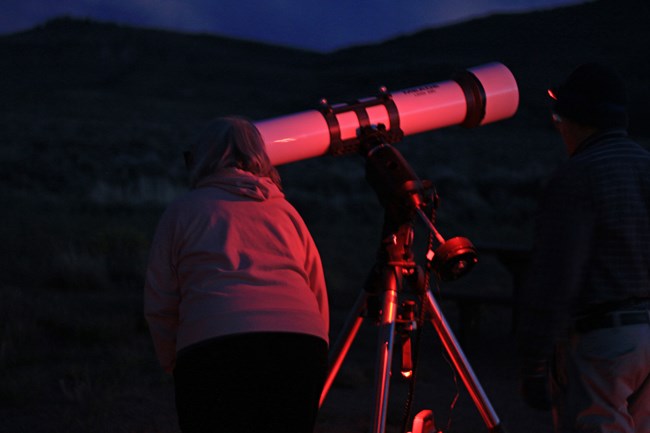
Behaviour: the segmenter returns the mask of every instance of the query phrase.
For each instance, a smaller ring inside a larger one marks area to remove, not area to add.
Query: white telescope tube
[[[363,127],[383,124],[388,132],[400,137],[454,125],[473,127],[509,118],[515,114],[519,104],[519,94],[516,80],[508,68],[500,63],[494,62],[466,70],[456,76],[452,80],[422,85],[390,93],[383,92],[378,96],[359,100],[355,103],[327,106],[298,113],[255,122],[265,142],[270,159],[274,166],[329,154],[346,154],[358,147],[358,132]]]

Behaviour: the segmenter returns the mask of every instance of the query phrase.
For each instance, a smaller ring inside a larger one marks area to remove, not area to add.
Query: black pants
[[[174,373],[176,403],[180,427],[183,433],[235,433],[239,432],[254,433],[258,432],[313,433],[320,395],[327,371],[327,343],[321,339],[310,335],[283,333],[256,333],[219,338],[190,348],[179,355]]]

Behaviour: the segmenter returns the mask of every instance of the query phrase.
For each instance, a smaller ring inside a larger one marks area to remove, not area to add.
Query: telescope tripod
[[[412,252],[413,232],[413,221],[415,214],[421,216],[441,244],[434,252],[430,251],[427,255],[436,256],[428,261],[436,275],[445,280],[455,279],[466,273],[477,261],[473,246],[465,238],[453,238],[447,241],[442,238],[422,209],[428,205],[435,207],[435,200],[430,199],[422,182],[415,176],[399,153],[392,147],[383,143],[379,146],[371,148],[367,155],[366,177],[375,189],[386,210],[381,246],[378,252],[378,258],[365,286],[358,297],[330,354],[330,369],[320,399],[321,406],[365,318],[374,318],[379,327],[376,366],[374,415],[372,433],[384,433],[386,420],[395,337],[398,331],[410,331],[417,302],[411,301],[400,303],[400,298],[407,294],[407,288],[415,289],[421,311],[433,325],[456,371],[459,375],[478,410],[489,432],[503,432],[500,421],[465,356],[428,285],[428,273],[424,274],[414,261]]]
[[[372,433],[384,433],[386,420],[395,337],[399,334],[398,326],[412,321],[412,301],[400,302],[400,298],[409,289],[410,281],[419,279],[419,272],[414,263],[400,259],[374,269],[375,277],[382,282],[383,288],[380,293],[372,293],[367,286],[360,293],[331,352],[329,373],[321,397],[320,404],[322,405],[364,320],[378,313],[377,322],[379,326],[376,365],[374,415]],[[455,369],[462,380],[486,425],[489,432],[502,432],[499,419],[480,384],[446,320],[434,295],[429,287],[421,287],[416,280],[414,290],[419,292],[421,301],[419,307],[423,308],[428,320],[432,323]],[[379,302],[379,311],[371,311],[374,295]]]

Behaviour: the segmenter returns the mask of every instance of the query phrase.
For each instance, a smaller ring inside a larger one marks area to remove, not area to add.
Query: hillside
[[[468,236],[478,247],[496,245],[528,249],[539,188],[565,154],[549,118],[546,88],[564,78],[579,63],[596,60],[615,66],[628,83],[631,96],[631,135],[650,148],[650,62],[647,55],[649,3],[632,0],[600,0],[542,12],[496,15],[442,28],[429,29],[382,43],[322,54],[202,34],[185,34],[65,18],[49,21],[28,31],[0,37],[0,202],[4,210],[0,217],[0,273],[0,326],[0,419],[6,420],[0,431],[174,432],[170,383],[157,369],[141,312],[141,290],[150,238],[163,207],[186,188],[181,154],[200,126],[217,115],[238,114],[259,120],[314,108],[322,97],[336,103],[375,95],[381,85],[396,90],[449,79],[455,71],[493,61],[501,61],[513,71],[520,89],[520,108],[514,118],[470,130],[454,126],[407,137],[397,146],[421,177],[433,181],[441,198],[436,225],[445,237]],[[321,251],[329,286],[333,333],[339,328],[374,261],[384,214],[365,178],[362,158],[351,155],[308,159],[279,167],[287,196],[304,217]],[[489,395],[496,395],[495,407],[518,427],[541,420],[540,424],[520,431],[544,432],[543,416],[529,412],[513,397],[510,306],[473,305],[484,312],[480,343],[467,345]],[[362,422],[354,408],[371,379],[374,365],[367,355],[356,354],[333,398],[339,405],[326,408],[323,423],[339,433],[348,433],[341,425]],[[513,289],[512,277],[498,260],[486,253],[473,273],[451,288],[463,294],[510,297]],[[439,387],[436,375],[424,374],[424,386],[447,399],[455,384]],[[459,419],[456,432],[479,431],[482,422],[473,415]],[[461,314],[451,302],[445,305],[455,327]],[[466,398],[457,411],[475,413]],[[447,375],[447,364],[435,364]],[[418,230],[417,242],[427,238]]]
[[[650,11],[650,5],[632,0],[598,0],[574,6],[523,14],[502,14],[441,28],[427,30],[374,46],[349,49],[335,54],[336,62],[360,64],[355,59],[369,65],[379,65],[382,72],[388,70],[404,79],[425,80],[430,70],[440,71],[444,77],[455,68],[488,62],[497,59],[510,67],[519,83],[523,106],[518,117],[530,123],[530,116],[538,116],[537,111],[545,108],[544,99],[546,86],[564,79],[573,66],[587,61],[600,61],[614,66],[629,83],[634,117],[633,126],[639,134],[649,135],[647,122],[640,121],[648,117],[647,104],[642,101],[648,91],[648,69],[650,65],[643,47],[650,33],[646,24]]]
[[[464,231],[487,242],[526,243],[538,185],[563,155],[556,138],[548,120],[545,89],[583,61],[596,60],[614,65],[628,81],[632,100],[632,134],[644,141],[650,136],[648,97],[650,69],[645,47],[650,31],[645,22],[649,6],[635,1],[601,0],[570,7],[534,13],[499,15],[409,35],[377,45],[355,47],[326,55],[206,35],[183,34],[62,18],[22,33],[0,37],[1,100],[0,113],[0,187],[7,202],[29,202],[68,200],[94,205],[164,205],[184,188],[185,175],[179,155],[202,123],[219,114],[241,114],[256,120],[313,108],[323,96],[333,103],[374,95],[380,85],[395,90],[448,79],[454,71],[492,61],[501,61],[513,71],[520,87],[520,108],[515,118],[473,130],[452,128],[406,137],[400,148],[422,178],[435,180],[443,200],[440,221],[454,231]],[[375,200],[363,180],[363,171],[355,157],[333,159],[325,157],[281,167],[287,193],[316,229],[330,220],[325,214],[340,214],[354,219],[345,226],[381,218]]]

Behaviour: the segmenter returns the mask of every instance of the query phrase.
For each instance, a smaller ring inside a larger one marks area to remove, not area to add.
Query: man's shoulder
[[[569,167],[592,166],[598,167],[599,166],[611,165],[617,161],[621,162],[626,161],[640,163],[650,163],[650,152],[625,134],[606,134],[594,140],[579,153],[575,155],[567,161],[566,166]]]

